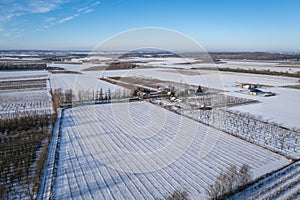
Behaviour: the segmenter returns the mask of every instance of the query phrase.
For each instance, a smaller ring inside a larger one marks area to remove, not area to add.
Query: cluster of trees
[[[50,115],[45,112],[42,114],[38,111],[34,111],[28,112],[24,111],[26,112],[17,112],[10,114],[12,115],[7,115],[7,118],[4,118],[0,120],[0,137],[10,136],[11,135],[19,133],[20,131],[39,130],[45,130],[48,128],[49,124],[49,120],[50,118],[51,122],[55,120],[55,115]],[[1,142],[1,137],[0,140]]]
[[[10,89],[11,90],[16,89],[33,88],[45,88],[47,87],[46,82],[47,79],[29,79],[27,80],[19,80],[11,81],[13,80],[5,81],[1,81],[0,83],[0,87],[3,91],[4,89],[6,90]]]
[[[138,87],[134,89],[132,93],[132,95],[133,97],[138,96],[138,93],[141,92],[149,93],[152,92],[148,89],[146,89],[142,87]]]
[[[287,54],[277,53],[259,52],[220,52],[218,53],[209,53],[212,58],[215,59],[239,59],[258,60],[295,60],[299,61],[300,57],[300,54]]]
[[[122,90],[118,89],[112,92],[110,88],[106,91],[104,91],[101,87],[100,90],[95,91],[91,90],[79,90],[76,94],[72,89],[68,89],[64,91],[60,88],[56,89],[52,92],[52,98],[53,106],[55,110],[59,107],[63,105],[75,103],[94,102],[104,102],[108,101],[124,99],[129,98],[132,96],[131,92],[127,90]]]
[[[18,62],[14,63],[10,62],[0,62],[0,71],[3,70],[10,70],[8,71],[17,70],[15,71],[22,70],[45,70],[47,66],[47,64],[45,63],[22,63]]]
[[[42,115],[40,114],[30,114],[26,113],[24,114],[16,113],[13,117],[0,120],[0,167],[1,171],[0,176],[0,199],[4,199],[15,198],[19,196],[25,196],[31,199],[34,199],[38,191],[41,177],[47,155],[47,151],[52,133],[52,128],[50,125],[56,118],[55,114],[51,115],[47,114]]]
[[[233,72],[244,73],[261,74],[265,75],[282,76],[291,77],[300,78],[300,72],[294,73],[284,72],[272,71],[268,69],[269,70],[258,70],[254,68],[253,69],[249,69],[233,68],[218,68],[219,71]]]
[[[244,186],[251,181],[251,177],[252,177],[249,165],[243,164],[239,169],[235,166],[233,166],[229,167],[226,171],[221,173],[217,178],[217,179],[214,184],[208,186],[207,194],[211,200],[216,200],[221,199],[225,197],[225,195],[231,194],[235,191],[240,187]]]
[[[231,166],[223,172],[217,177],[217,179],[214,184],[210,185],[206,191],[209,198],[209,199],[214,200],[225,199],[227,195],[233,194],[235,191],[241,187],[244,187],[251,181],[252,177],[249,165],[243,164],[239,169],[235,166]],[[171,200],[188,200],[188,193],[185,191],[180,190],[176,190],[171,194],[166,196],[164,199]]]
[[[188,200],[188,193],[186,191],[176,190],[172,193],[172,194],[166,197],[166,200]]]
[[[296,134],[298,130],[290,130],[273,123],[267,122],[263,120],[248,114],[239,113],[235,113],[228,110],[219,109],[209,110],[203,110],[195,109],[200,104],[192,102],[188,104],[193,108],[192,110],[177,109],[171,106],[167,106],[162,103],[159,104],[166,108],[177,113],[188,117],[200,122],[214,127],[220,130],[231,134],[241,138],[245,140],[255,144],[266,148],[293,159],[297,159],[299,152],[299,145],[300,137]],[[221,105],[219,106],[230,105],[232,101],[232,103],[249,103],[252,101],[247,101],[247,99],[239,98],[229,98],[230,102],[226,102],[228,100],[222,98],[219,100],[215,100],[214,105]],[[204,105],[210,105],[210,101],[204,101]],[[197,98],[201,99],[203,96]],[[154,100],[153,103],[157,103]]]
[[[187,99],[186,101],[191,107],[195,107],[195,108],[200,105],[203,105],[217,107],[234,106],[242,104],[253,103],[257,102],[258,101],[239,97],[230,96],[217,93],[219,94],[209,94],[198,96],[197,99]]]
[[[137,66],[136,62],[122,62],[116,61],[111,63],[107,66],[106,70],[114,70],[127,69],[131,69],[137,67]]]

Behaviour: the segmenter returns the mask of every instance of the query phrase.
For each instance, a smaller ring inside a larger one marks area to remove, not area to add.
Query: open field
[[[109,198],[122,199],[148,199],[161,198],[171,193],[176,189],[183,189],[187,191],[191,199],[201,199],[206,197],[206,190],[209,184],[213,184],[219,174],[228,167],[232,165],[239,166],[246,164],[250,166],[252,174],[252,179],[258,178],[264,174],[277,169],[289,163],[287,159],[257,146],[211,128],[151,104],[144,102],[140,103],[94,105],[88,106],[83,106],[66,110],[63,115],[61,141],[58,162],[58,170],[56,176],[53,197],[57,199],[82,198],[99,199]],[[142,155],[138,161],[132,155]],[[157,121],[165,121],[158,126]],[[130,118],[122,117],[129,114]],[[173,163],[169,161],[176,157]],[[158,151],[162,153],[154,154]]]
[[[51,98],[50,92],[49,79],[47,75],[41,74],[34,75],[20,74],[16,73],[15,76],[9,76],[4,79],[0,78],[0,96],[1,100],[0,105],[0,114],[1,118],[8,118],[18,113],[17,115],[21,115],[21,113],[27,113],[34,112],[34,113],[38,112],[42,114],[49,114],[53,113],[52,103]]]
[[[85,90],[96,91],[100,90],[102,87],[103,91],[103,92],[107,92],[109,89],[113,92],[119,91],[119,90],[123,91],[125,89],[124,88],[99,80],[99,74],[94,74],[90,73],[92,74],[78,74],[80,75],[72,74],[51,74],[50,77],[52,91],[53,90],[61,88],[63,90],[71,89],[76,93],[81,90]]]

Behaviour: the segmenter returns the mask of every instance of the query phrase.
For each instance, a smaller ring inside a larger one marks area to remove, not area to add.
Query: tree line
[[[117,89],[113,92],[109,87],[107,91],[104,91],[101,87],[100,89],[95,91],[87,89],[88,90],[80,90],[76,93],[71,89],[62,90],[62,88],[58,88],[53,91],[53,93],[51,90],[53,106],[55,110],[59,107],[61,106],[70,104],[75,103],[96,102],[109,102],[109,101],[125,99],[132,97],[132,92],[130,91],[125,89],[121,90],[122,89]]]
[[[36,196],[39,188],[40,180],[43,171],[44,165],[47,155],[48,146],[52,135],[52,125],[56,118],[56,114],[42,114],[39,112],[28,112],[22,113],[18,112],[8,118],[2,119],[0,121],[0,167],[1,171],[0,176],[0,199],[7,199],[25,196],[30,199],[34,199]]]
[[[223,199],[228,195],[234,193],[238,188],[243,187],[248,183],[251,181],[251,177],[252,177],[249,165],[243,164],[239,169],[235,166],[231,166],[228,168],[217,177],[217,179],[214,184],[210,185],[209,186],[206,192],[210,199],[213,200]]]
[[[17,63],[5,62],[0,62],[0,71],[8,71],[15,70],[13,71],[24,70],[45,70],[47,66],[47,64],[45,63],[21,63],[15,62]]]

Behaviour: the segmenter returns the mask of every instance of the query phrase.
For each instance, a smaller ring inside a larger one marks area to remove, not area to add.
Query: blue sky
[[[48,0],[0,0],[0,49],[53,49],[90,50],[104,40],[120,32],[136,28],[151,27],[157,27],[166,28],[181,32],[194,39],[209,51],[300,51],[300,1],[296,0],[198,0],[91,0],[52,0],[49,4]]]

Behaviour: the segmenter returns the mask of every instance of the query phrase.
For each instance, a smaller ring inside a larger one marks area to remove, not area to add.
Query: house
[[[164,90],[164,88],[160,86],[157,86],[157,92],[163,92]]]
[[[238,87],[248,89],[253,89],[258,87],[258,85],[245,83],[240,83],[239,82]]]
[[[254,95],[263,94],[264,92],[256,88],[252,88],[250,89],[249,90],[249,94]]]
[[[187,94],[195,94],[197,92],[193,89],[187,89],[186,92],[187,90]]]
[[[203,104],[204,105],[200,105],[198,108],[201,110],[212,110],[212,107],[211,106],[207,106]]]
[[[150,98],[150,94],[145,92],[139,92],[138,91],[137,96],[142,99],[146,99]]]
[[[167,92],[167,95],[170,97],[174,97],[175,95],[175,93],[171,91]]]
[[[203,91],[201,86],[199,85],[197,89],[196,90],[194,89],[187,89],[185,90],[185,94],[191,95],[191,94],[195,95],[193,94],[198,95],[203,94]]]

